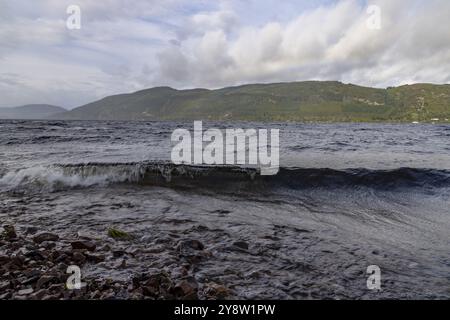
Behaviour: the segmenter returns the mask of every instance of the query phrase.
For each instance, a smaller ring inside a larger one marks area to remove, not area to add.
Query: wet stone
[[[24,295],[28,295],[32,293],[33,293],[34,290],[32,288],[28,288],[28,289],[19,290],[18,293],[18,295],[22,296]]]
[[[6,239],[13,239],[17,238],[17,234],[15,230],[14,226],[10,225],[5,225],[4,227],[3,225],[4,231],[4,235]]]
[[[31,227],[27,227],[25,230],[25,233],[28,234],[36,234],[38,232],[38,228],[37,227],[29,226]]]
[[[46,232],[43,232],[33,237],[33,241],[37,243],[41,243],[45,241],[57,241],[59,240],[59,236],[55,234]]]
[[[249,248],[249,244],[247,242],[243,241],[237,241],[233,243],[233,246],[237,247],[244,250],[248,250]]]
[[[84,263],[86,260],[86,256],[84,255],[80,252],[74,252],[73,256],[73,260],[78,263]]]
[[[172,290],[173,294],[177,297],[183,299],[198,299],[197,293],[198,289],[198,285],[196,280],[192,277],[189,277],[183,280],[182,280],[176,284]]]
[[[204,246],[200,241],[196,240],[183,240],[185,241],[181,241],[178,245],[178,250],[188,249],[199,250],[203,250],[204,248]]]
[[[72,248],[75,249],[84,249],[90,251],[94,251],[96,248],[96,244],[90,241],[75,241],[71,243]]]

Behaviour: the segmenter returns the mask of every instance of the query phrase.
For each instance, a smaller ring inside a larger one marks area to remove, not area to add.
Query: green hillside
[[[120,120],[241,120],[264,121],[400,121],[404,122],[419,121],[440,121],[447,122],[450,117],[450,85],[417,84],[385,89],[370,88],[336,82],[327,82],[310,81],[302,82],[246,85],[215,90],[198,89],[188,90],[177,90],[167,87],[158,87],[132,93],[111,96],[59,115],[58,118],[67,119]]]

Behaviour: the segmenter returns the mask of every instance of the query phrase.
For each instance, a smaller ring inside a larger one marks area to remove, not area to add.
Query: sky
[[[420,82],[450,83],[450,1],[446,0],[181,0],[67,0],[0,0],[0,108],[35,103],[46,103],[71,108],[114,94],[131,92],[155,86],[169,86],[179,89],[202,87],[211,89],[248,83],[262,83],[313,80],[335,80],[367,86],[380,87],[395,86]],[[67,28],[67,21],[72,15],[66,9],[71,5],[77,5],[81,12],[80,29]]]

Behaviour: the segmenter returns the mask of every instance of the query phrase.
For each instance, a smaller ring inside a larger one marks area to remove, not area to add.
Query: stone
[[[44,296],[48,295],[48,291],[44,289],[40,289],[42,290],[39,290],[33,293],[31,296],[32,299],[40,300],[43,299]]]
[[[26,289],[20,290],[18,291],[18,295],[22,296],[24,295],[28,295],[32,293],[33,293],[34,290],[32,288],[28,288]]]
[[[113,254],[113,257],[117,258],[120,257],[124,256],[126,253],[126,251],[124,250],[120,250],[121,249],[117,250],[113,250],[112,252]]]
[[[29,226],[31,227],[27,227],[25,231],[26,234],[36,234],[38,232],[38,228],[37,227]]]
[[[208,283],[204,291],[204,294],[206,298],[211,299],[223,299],[227,298],[230,294],[230,290],[224,286],[214,283]]]
[[[5,292],[7,293],[0,294],[0,301],[3,300],[9,299],[11,295],[11,293],[9,292]]]
[[[0,291],[4,291],[10,288],[10,282],[8,281],[3,281],[1,282],[0,283]]]
[[[249,244],[247,242],[243,241],[237,241],[233,243],[234,246],[245,250],[248,250],[249,246]]]
[[[37,243],[41,243],[45,241],[57,241],[59,240],[59,236],[58,235],[46,232],[43,232],[33,237],[33,241]]]
[[[172,290],[172,291],[174,295],[183,299],[196,299],[198,298],[197,293],[198,289],[198,285],[194,277],[189,277],[183,280],[182,280],[176,284]]]
[[[12,256],[10,261],[11,261],[12,264],[16,266],[20,267],[24,264],[25,260],[23,256],[16,255],[18,256]]]
[[[144,277],[144,282],[142,283],[142,287],[144,295],[151,296],[156,296],[162,293],[165,293],[171,287],[172,283],[167,273],[165,272],[160,272],[158,273],[153,274]]]
[[[73,255],[73,260],[78,263],[84,263],[86,260],[86,256],[84,255],[80,252],[75,252]]]
[[[200,241],[191,239],[190,240],[186,240],[180,241],[177,247],[177,248],[180,252],[187,249],[189,250],[190,249],[197,250],[199,251],[204,249],[204,246]]]
[[[4,227],[3,225],[4,231],[4,235],[6,239],[13,239],[17,238],[17,234],[15,230],[14,226],[10,225],[5,225]]]
[[[50,250],[55,248],[56,246],[56,244],[54,242],[50,241],[42,241],[44,242],[40,243],[41,247],[45,247],[43,248]]]
[[[96,244],[92,242],[86,240],[82,241],[81,240],[79,241],[75,241],[71,243],[72,248],[75,249],[84,249],[90,251],[94,251],[96,248]]]
[[[23,252],[24,256],[34,260],[44,260],[45,258],[45,257],[40,251],[35,249],[29,250],[24,249],[22,252]]]
[[[39,276],[32,276],[26,279],[21,282],[22,285],[30,285],[36,282],[39,278]]]
[[[87,261],[95,263],[99,263],[105,261],[105,257],[104,255],[100,255],[88,254],[86,253],[85,255],[87,259]]]
[[[68,259],[68,255],[64,254],[66,253],[62,253],[60,254],[54,258],[54,262],[58,263],[62,263],[67,261]]]
[[[45,285],[51,282],[57,282],[58,280],[58,278],[53,276],[45,275],[41,277],[40,277],[36,284],[36,289],[40,289]]]

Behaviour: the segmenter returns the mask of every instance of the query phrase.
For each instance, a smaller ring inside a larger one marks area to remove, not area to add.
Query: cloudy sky
[[[246,83],[306,80],[337,80],[364,85],[381,87],[419,82],[450,83],[450,1],[446,0],[225,0],[68,0],[0,0],[0,107],[36,103],[47,103],[72,108],[111,94],[130,92],[154,86],[168,85],[179,89],[197,87],[215,88]],[[69,16],[66,11],[69,5],[78,5],[81,10],[81,30],[67,29],[66,21]]]

